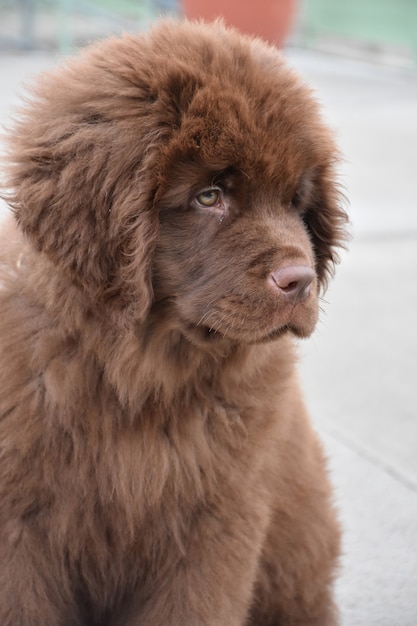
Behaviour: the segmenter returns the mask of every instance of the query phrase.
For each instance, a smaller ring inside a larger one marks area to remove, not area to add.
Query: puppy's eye
[[[221,193],[219,189],[215,188],[210,188],[200,193],[196,196],[196,200],[199,205],[203,207],[212,207],[216,206],[219,202],[221,198]]]

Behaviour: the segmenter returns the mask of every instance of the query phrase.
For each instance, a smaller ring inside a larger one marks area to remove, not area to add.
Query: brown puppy
[[[146,35],[110,39],[87,50],[65,67],[41,78],[32,101],[23,112],[10,139],[8,197],[18,222],[3,235],[0,264],[0,625],[6,626],[329,626],[337,623],[330,591],[340,542],[321,448],[309,423],[297,383],[292,336],[306,337],[314,330],[319,294],[331,272],[346,220],[334,181],[335,149],[309,92],[288,69],[277,50],[216,25],[163,22]]]

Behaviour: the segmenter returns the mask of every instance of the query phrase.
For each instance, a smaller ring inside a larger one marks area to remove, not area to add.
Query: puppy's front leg
[[[146,601],[130,608],[128,615],[118,622],[117,626],[207,626],[242,626],[246,619],[251,601],[253,588],[265,524],[260,514],[255,511],[231,510],[226,508],[227,518],[221,510],[217,513],[209,512],[199,516],[199,520],[194,522],[183,555],[179,558],[173,558],[168,554],[152,584],[152,591]]]
[[[35,529],[29,523],[26,527],[15,520],[9,531],[0,532],[0,626],[81,626],[82,622],[78,617],[78,613],[69,588],[68,581],[62,577],[62,569],[59,563],[47,549],[46,543],[38,540]]]
[[[291,457],[281,468],[281,475],[285,489],[281,489],[275,501],[274,511],[262,551],[251,611],[246,626],[338,626],[338,617],[333,598],[333,581],[337,570],[340,536],[339,526],[332,502],[331,490],[327,476],[324,454],[305,412],[301,411],[292,424],[304,424],[302,432],[297,428],[289,432],[287,451],[291,450]]]

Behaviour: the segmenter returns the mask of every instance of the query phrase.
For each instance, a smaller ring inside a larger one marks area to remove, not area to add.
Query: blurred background
[[[262,37],[282,48],[289,62],[313,88],[323,107],[323,114],[334,131],[344,157],[340,165],[340,181],[349,200],[352,240],[323,303],[321,320],[314,337],[299,344],[302,380],[314,422],[325,444],[336,494],[335,498],[344,531],[343,555],[337,588],[342,626],[417,626],[417,0],[181,0],[0,0],[0,126],[7,125],[24,90],[22,84],[31,82],[38,72],[53,66],[94,39],[113,33],[144,30],[161,14],[211,19],[221,14],[228,23]],[[0,204],[0,217],[7,215],[7,206]]]
[[[279,44],[289,43],[359,56],[364,53],[368,56],[397,62],[405,66],[416,60],[417,48],[417,3],[413,0],[298,0],[184,0],[0,0],[0,46],[4,49],[69,51],[71,47],[83,45],[97,37],[125,30],[135,31],[146,27],[152,19],[164,13],[209,19],[222,15],[227,22]]]

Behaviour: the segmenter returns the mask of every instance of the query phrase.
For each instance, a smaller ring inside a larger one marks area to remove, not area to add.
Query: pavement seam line
[[[417,484],[402,472],[390,464],[382,462],[376,455],[367,448],[348,436],[341,430],[332,427],[327,423],[321,422],[316,424],[322,432],[335,439],[340,443],[354,452],[359,456],[381,470],[395,480],[414,493],[417,494]]]

